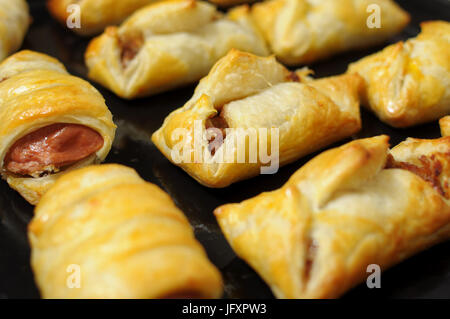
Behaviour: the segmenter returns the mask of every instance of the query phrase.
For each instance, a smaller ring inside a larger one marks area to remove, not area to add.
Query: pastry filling
[[[77,162],[87,158],[102,148],[104,143],[103,137],[99,133],[92,129],[83,125],[63,123],[58,123],[41,128],[21,138],[12,145],[7,154],[4,161],[4,166],[7,171],[13,174],[36,177],[40,177],[57,172]]]
[[[126,68],[129,64],[136,56],[138,54],[144,43],[144,38],[141,32],[134,32],[128,33],[123,35],[119,37],[119,46],[121,49],[121,61],[123,68]]]
[[[300,82],[300,79],[296,72],[290,72],[288,76],[287,75],[287,80],[293,82]]]
[[[392,168],[397,168],[407,170],[417,175],[427,182],[443,196],[450,199],[448,192],[448,182],[446,177],[443,173],[444,169],[443,168],[444,158],[447,157],[448,159],[448,154],[439,153],[435,153],[430,156],[425,156],[423,155],[418,158],[420,165],[417,165],[407,162],[396,161],[392,155],[389,155],[387,160],[386,167],[387,169]],[[442,160],[441,162],[440,157]]]
[[[229,126],[225,119],[222,116],[222,114],[218,114],[213,117],[206,120],[205,124],[205,128],[214,134],[209,134],[208,145],[208,149],[213,157],[215,153],[221,146],[226,137],[226,128],[229,128]]]
[[[220,112],[205,121],[205,128],[208,130],[212,129],[215,134],[209,134],[208,145],[209,150],[213,156],[223,143],[226,137],[226,129],[230,127],[225,118],[224,114],[226,113],[228,119],[239,119],[240,124],[239,127],[244,128],[270,128],[283,124],[290,116],[294,115],[297,108],[298,103],[301,99],[301,92],[293,82],[301,82],[299,76],[294,72],[290,72],[287,76],[288,82],[273,85],[258,93],[238,100],[231,101],[224,105],[216,106],[216,110]],[[274,105],[280,106],[277,111],[274,111]],[[263,113],[265,116],[258,116]]]

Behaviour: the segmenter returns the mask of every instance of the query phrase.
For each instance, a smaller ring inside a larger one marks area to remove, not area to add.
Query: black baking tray
[[[195,85],[147,98],[130,101],[122,100],[110,92],[94,84],[104,96],[118,126],[116,140],[106,162],[123,164],[135,168],[144,179],[160,186],[171,196],[177,205],[188,217],[195,231],[196,236],[206,249],[211,260],[222,272],[225,283],[225,298],[273,298],[270,289],[250,267],[236,256],[224,238],[212,213],[215,208],[226,203],[243,201],[264,191],[271,191],[283,185],[293,173],[318,152],[282,168],[274,175],[264,175],[221,189],[210,189],[200,185],[179,168],[171,164],[156,148],[150,140],[151,134],[161,126],[165,117],[173,110],[183,105],[192,95]],[[0,185],[0,298],[40,298],[39,293],[35,285],[29,261],[30,251],[26,233],[27,225],[33,215],[33,207],[1,180]],[[446,242],[419,254],[384,272],[382,276],[380,289],[369,289],[364,283],[347,293],[343,298],[450,298],[450,242]],[[71,73],[86,79],[86,68],[83,61],[83,55],[89,39],[81,38],[59,26],[47,13],[44,1],[30,0],[30,5],[33,18],[33,23],[25,40],[23,48],[46,53],[59,59]],[[320,77],[343,73],[350,62],[377,51],[389,43],[415,36],[420,31],[419,22],[434,19],[450,20],[450,0],[405,0],[397,2],[411,14],[412,22],[402,33],[383,45],[367,50],[344,54],[310,66],[316,72],[315,76]],[[362,110],[363,130],[352,139],[384,134],[391,135],[391,145],[395,145],[407,137],[428,138],[439,137],[438,123],[434,122],[409,129],[392,129],[366,111]],[[329,147],[346,143],[348,139]]]

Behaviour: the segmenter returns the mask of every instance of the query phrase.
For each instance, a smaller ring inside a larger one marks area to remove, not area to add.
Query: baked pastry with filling
[[[35,215],[29,227],[29,237],[32,249],[31,262],[37,284],[43,298],[116,298],[136,299],[143,298],[219,298],[222,293],[222,282],[220,273],[208,259],[204,250],[194,236],[192,229],[183,213],[177,208],[168,195],[155,185],[144,181],[133,169],[121,165],[110,164],[90,166],[73,171],[61,177],[43,197],[35,210]]]
[[[216,61],[225,55],[230,49],[234,48],[262,55],[270,54],[263,39],[258,33],[252,22],[247,8],[242,7],[235,9],[224,15],[217,10],[215,6],[205,2],[189,0],[175,0],[161,2],[147,6],[136,12],[119,27],[109,27],[103,34],[92,41],[87,49],[85,57],[91,79],[101,84],[123,98],[131,99],[150,95],[165,91],[197,81],[207,74]]]
[[[79,78],[69,75],[63,65],[55,59],[40,53],[29,51],[21,51],[4,60],[0,65],[0,122],[0,168],[2,177],[30,203],[35,204],[59,176],[72,169],[103,161],[109,152],[114,138],[116,126],[101,94],[89,83]]]
[[[238,204],[227,204],[216,209],[215,214],[222,230],[235,252],[260,274],[278,298],[337,298],[368,277],[368,265],[375,264],[386,269],[421,251],[450,238],[450,190],[448,185],[450,174],[450,137],[428,140],[410,138],[390,150],[387,135],[352,141],[342,146],[324,152],[310,161],[296,172],[283,187],[275,191],[264,193]]]
[[[153,134],[152,141],[167,158],[182,168],[203,185],[210,187],[225,187],[235,182],[258,175],[261,170],[271,169],[276,165],[284,165],[332,143],[350,136],[358,131],[361,127],[358,92],[363,81],[356,75],[346,75],[314,80],[308,76],[309,71],[304,69],[294,72],[289,71],[272,57],[260,57],[233,49],[225,57],[218,61],[207,76],[201,80],[192,97],[184,106],[171,113],[165,120],[161,128]]]
[[[417,37],[391,45],[379,52],[364,58],[349,66],[348,72],[360,74],[365,79],[365,85],[362,94],[362,103],[375,113],[384,122],[395,127],[407,127],[435,120],[450,113],[450,23],[443,21],[430,21],[421,24],[422,30]]]
[[[289,65],[296,65],[314,62],[348,50],[364,48],[382,43],[400,31],[408,24],[410,19],[409,14],[402,9],[392,0],[321,0],[317,1],[307,0],[270,0],[252,5],[251,14],[256,24],[262,32],[272,50],[280,61]],[[377,27],[376,20],[372,21],[371,14],[377,14],[379,9],[379,28]]]
[[[26,0],[0,0],[0,62],[9,55],[18,50],[21,46],[24,38],[29,26],[31,19],[28,6]]]

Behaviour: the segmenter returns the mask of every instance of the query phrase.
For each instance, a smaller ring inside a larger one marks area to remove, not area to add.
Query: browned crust
[[[59,22],[64,24],[68,16],[68,13],[66,9],[66,5],[65,1],[57,0],[47,0],[47,7],[52,16],[58,20]],[[72,3],[76,3],[80,1],[72,1]]]
[[[439,157],[450,157],[450,154],[436,153],[429,156],[421,155],[418,159],[421,165],[416,165],[408,162],[396,161],[393,156],[389,154],[387,160],[385,169],[396,168],[403,169],[411,172],[415,174],[420,177],[427,182],[441,195],[447,198],[450,198],[449,193],[449,187],[448,183],[441,180],[441,175],[443,171],[443,165]]]

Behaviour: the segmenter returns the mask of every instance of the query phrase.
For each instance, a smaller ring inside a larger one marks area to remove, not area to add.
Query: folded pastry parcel
[[[0,0],[0,62],[9,55],[19,49],[21,45],[29,26],[31,19],[28,6],[26,0]]]
[[[242,7],[223,15],[212,5],[206,2],[189,0],[175,0],[161,2],[147,6],[136,12],[119,27],[109,27],[103,34],[92,41],[87,50],[85,56],[90,78],[108,88],[121,97],[130,99],[154,94],[197,81],[208,73],[215,62],[233,48],[239,49],[261,55],[269,55],[263,38],[258,33],[252,23],[247,8]]]
[[[103,32],[106,26],[119,24],[135,11],[151,3],[157,2],[159,0],[47,0],[47,6],[51,15],[63,25],[67,26],[67,21],[75,23],[77,18],[75,14],[79,14],[79,19],[80,25],[71,29],[79,35],[88,36],[97,34]],[[76,9],[70,5],[78,5],[80,9]]]
[[[374,264],[385,269],[431,246],[450,238],[450,190],[448,184],[450,173],[450,137],[428,140],[410,138],[390,150],[387,136],[378,136],[354,141],[323,153],[313,159],[296,172],[282,188],[272,192],[264,193],[238,204],[225,205],[216,209],[215,214],[223,232],[236,253],[253,267],[269,285],[277,298],[336,298],[371,275],[367,267]]]
[[[102,161],[107,155],[111,147],[116,128],[112,120],[112,116],[99,92],[86,81],[68,74],[63,65],[55,59],[43,54],[30,51],[21,51],[4,60],[0,65],[0,152],[0,168],[2,177],[31,204],[36,204],[40,198],[61,174],[74,168]]]
[[[349,66],[348,73],[357,73],[365,79],[365,86],[362,92],[362,103],[375,113],[381,120],[394,127],[406,127],[438,119],[450,112],[450,23],[443,21],[430,21],[421,24],[422,30],[417,37],[388,46],[380,52],[369,56]]]
[[[31,261],[37,283],[43,298],[127,298],[131,299],[146,298],[219,298],[222,293],[222,282],[220,273],[208,259],[203,248],[195,238],[189,223],[184,215],[174,204],[168,195],[155,185],[144,181],[132,168],[114,164],[89,166],[69,173],[60,178],[44,196],[36,208],[34,217],[29,227],[29,237],[32,249]]]
[[[161,128],[153,134],[152,141],[169,160],[178,165],[203,185],[210,187],[225,187],[237,181],[257,175],[261,172],[268,173],[275,173],[278,166],[294,161],[305,155],[351,135],[358,131],[361,127],[358,92],[362,80],[356,75],[346,75],[314,80],[308,77],[309,70],[301,70],[292,73],[276,61],[274,57],[260,57],[233,49],[223,58],[216,63],[209,75],[202,79],[196,89],[192,98],[182,107],[171,113],[165,120]]]
[[[403,29],[409,22],[409,14],[402,9],[393,0],[322,0],[318,1],[304,0],[269,0],[253,5],[251,13],[254,20],[279,60],[288,65],[295,65],[313,62],[347,50],[369,47],[383,42]]]

